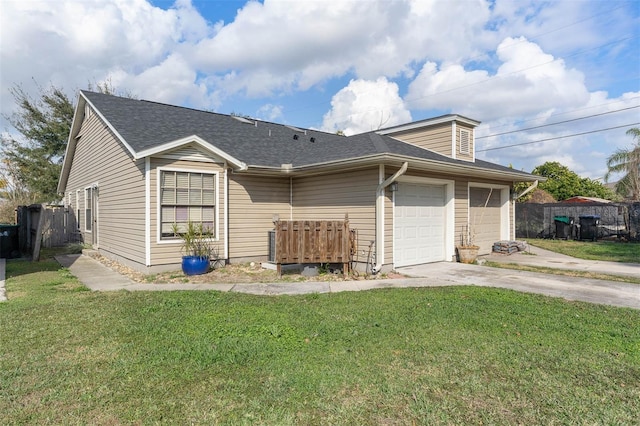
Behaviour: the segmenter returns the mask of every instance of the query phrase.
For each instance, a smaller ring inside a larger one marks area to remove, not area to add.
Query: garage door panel
[[[427,185],[406,183],[400,183],[395,196],[394,263],[398,266],[403,266],[444,260],[445,242],[445,226],[444,222],[445,214],[445,193],[444,186]]]
[[[501,193],[500,189],[480,188],[471,187],[470,190],[470,208],[469,215],[470,231],[475,242],[480,248],[480,254],[491,253],[493,243],[501,239],[501,222],[502,218],[501,197]]]

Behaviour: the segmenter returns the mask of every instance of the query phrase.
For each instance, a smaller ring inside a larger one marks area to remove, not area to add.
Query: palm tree
[[[625,134],[632,136],[636,144],[629,149],[619,149],[607,159],[608,172],[604,175],[607,182],[612,173],[626,173],[616,184],[615,187],[616,192],[626,198],[630,196],[633,201],[640,201],[640,128],[630,128]]]

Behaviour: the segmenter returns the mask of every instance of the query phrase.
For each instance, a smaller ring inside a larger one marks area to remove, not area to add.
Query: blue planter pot
[[[198,256],[182,256],[182,269],[185,275],[197,275],[206,273],[209,270],[210,264],[208,257]]]

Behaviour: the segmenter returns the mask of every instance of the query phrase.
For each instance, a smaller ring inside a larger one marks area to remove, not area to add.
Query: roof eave
[[[197,135],[192,135],[186,137],[158,145],[148,149],[137,152],[134,156],[135,159],[140,159],[163,153],[191,143],[195,143],[216,156],[224,160],[228,163],[235,169],[239,171],[243,171],[247,169],[247,165],[238,159],[221,150]]]
[[[274,175],[303,175],[325,173],[334,170],[340,170],[346,167],[353,168],[385,164],[401,164],[408,161],[411,168],[444,172],[450,174],[463,174],[467,176],[479,178],[489,178],[519,182],[533,182],[537,180],[544,181],[544,177],[529,174],[516,171],[511,172],[486,168],[464,164],[456,164],[448,162],[386,153],[334,161],[324,162],[301,166],[290,167],[286,165],[279,167],[252,165],[248,165],[244,171],[251,173],[256,173]]]
[[[413,130],[456,121],[476,128],[482,122],[456,114],[449,114],[443,116],[404,124],[388,128],[375,131],[375,133],[386,135],[398,133],[406,131]]]

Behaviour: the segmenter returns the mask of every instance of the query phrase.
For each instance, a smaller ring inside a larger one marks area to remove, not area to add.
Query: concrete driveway
[[[503,288],[579,301],[640,309],[640,284],[630,284],[612,281],[555,275],[456,263],[443,262],[399,268],[398,272],[413,277],[421,277],[431,280],[435,277],[444,283],[461,284]],[[640,278],[640,264],[627,264],[612,262],[591,261],[573,258],[533,247],[530,254],[516,253],[509,256],[494,254],[482,258],[500,263],[512,263],[563,269],[578,270],[636,277]]]

